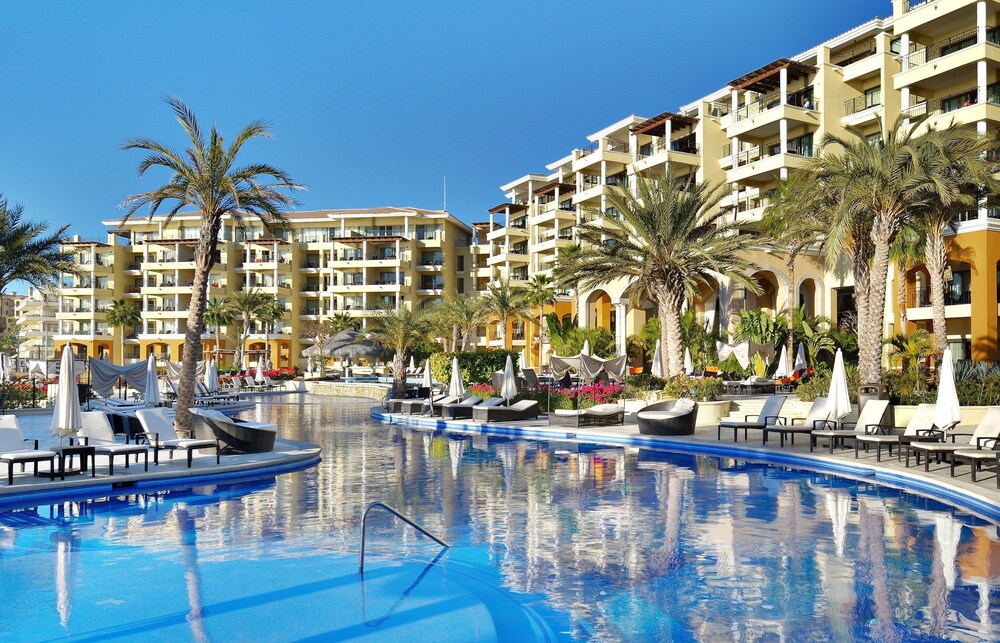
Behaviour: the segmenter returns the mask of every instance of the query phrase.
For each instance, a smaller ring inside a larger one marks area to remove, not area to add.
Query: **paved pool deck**
[[[993,521],[1000,521],[1000,492],[997,488],[997,472],[985,469],[977,475],[978,482],[972,483],[969,465],[958,467],[956,478],[950,477],[950,464],[931,462],[929,472],[924,472],[924,465],[906,467],[903,461],[897,461],[896,454],[889,458],[883,448],[882,462],[877,462],[874,449],[867,455],[863,450],[855,460],[853,446],[848,449],[835,449],[831,455],[825,442],[810,453],[808,436],[799,436],[793,446],[787,440],[784,448],[779,447],[777,435],[770,436],[768,445],[763,445],[761,431],[749,431],[749,440],[744,440],[741,431],[738,442],[732,442],[732,432],[718,440],[716,427],[697,426],[694,436],[655,436],[639,434],[638,424],[598,427],[551,427],[545,415],[536,420],[483,424],[467,420],[444,420],[437,418],[386,413],[381,406],[371,408],[371,418],[382,423],[469,434],[485,434],[529,438],[573,441],[614,446],[653,448],[731,458],[746,459],[782,466],[813,470],[867,481],[924,495],[961,508]]]

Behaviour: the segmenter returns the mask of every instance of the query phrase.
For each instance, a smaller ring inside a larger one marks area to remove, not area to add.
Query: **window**
[[[457,268],[459,272],[464,271],[465,269],[465,258],[463,255],[459,255],[457,261],[458,265]]]
[[[865,107],[868,108],[875,106],[881,105],[881,86],[865,90],[864,94],[865,102]]]
[[[901,38],[895,38],[890,43],[890,52],[897,55],[901,53]]]
[[[461,294],[465,292],[464,279],[465,278],[459,278],[458,277],[456,291]]]

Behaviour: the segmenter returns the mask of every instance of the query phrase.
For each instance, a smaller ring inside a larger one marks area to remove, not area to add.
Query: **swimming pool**
[[[80,639],[264,640],[372,638],[457,640],[597,639],[602,640],[930,640],[998,638],[1000,546],[996,525],[922,498],[858,481],[734,460],[647,450],[445,434],[371,423],[365,418],[371,401],[304,397],[305,403],[262,402],[253,413],[257,419],[280,422],[285,436],[322,444],[325,456],[319,467],[261,480],[66,503],[0,512],[0,601],[5,607],[0,633],[3,640]],[[356,575],[358,520],[364,503],[384,499],[456,546],[440,555],[437,546],[380,516],[372,522],[364,581]]]

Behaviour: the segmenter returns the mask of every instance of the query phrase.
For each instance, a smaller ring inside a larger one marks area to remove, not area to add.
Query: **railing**
[[[582,158],[591,154],[601,149],[607,151],[627,153],[629,152],[629,147],[627,143],[620,142],[614,140],[608,139],[604,141],[603,145],[599,143],[594,143],[580,150],[579,158]]]
[[[876,53],[876,46],[874,42],[870,42],[869,44],[852,49],[848,51],[839,53],[831,56],[831,64],[843,67],[871,56]]]
[[[735,113],[735,121],[739,121],[747,119],[781,106],[781,97],[776,93],[756,100],[737,109]],[[811,87],[808,91],[802,90],[788,96],[786,105],[814,111],[819,108],[819,101],[811,96]]]
[[[881,106],[882,103],[881,90],[868,95],[859,97],[845,101],[844,108],[844,115],[849,116],[867,109]]]
[[[946,289],[944,297],[944,302],[946,306],[957,305],[966,305],[971,303],[971,291],[966,290],[956,293]],[[929,289],[921,288],[911,292],[910,303],[910,307],[928,307],[932,305],[932,299]]]
[[[601,184],[600,177],[592,175],[582,175],[582,190],[585,190],[600,186]]]
[[[905,66],[910,68],[919,66],[942,57],[973,46],[978,44],[978,28],[972,28],[914,51],[903,56]],[[986,42],[994,44],[1000,44],[1000,30],[995,26],[989,26],[986,32]]]
[[[928,99],[903,109],[902,112],[906,117],[915,118],[925,116],[941,109],[941,99]]]

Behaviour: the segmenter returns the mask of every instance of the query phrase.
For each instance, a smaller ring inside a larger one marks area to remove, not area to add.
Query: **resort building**
[[[444,302],[446,294],[472,291],[472,228],[445,211],[391,207],[368,209],[288,212],[288,229],[270,232],[258,221],[248,220],[242,228],[229,219],[222,229],[218,260],[209,282],[209,297],[225,297],[240,290],[260,290],[283,303],[286,314],[269,333],[262,323],[255,322],[245,346],[253,361],[270,345],[274,367],[304,365],[300,352],[312,343],[298,334],[303,323],[342,313],[362,319],[383,308],[436,306]],[[62,275],[54,292],[57,300],[55,350],[70,342],[79,356],[108,356],[116,363],[145,359],[150,353],[180,361],[194,275],[194,248],[199,232],[199,216],[181,212],[169,221],[163,216],[108,220],[109,231],[106,240],[67,240],[63,247],[73,253],[80,274]],[[136,303],[142,313],[137,328],[111,328],[106,314],[113,301],[123,298]],[[220,350],[231,359],[242,321],[220,332]],[[215,349],[215,328],[207,328],[202,340],[204,350]],[[119,354],[124,332],[124,356]]]
[[[30,287],[28,294],[20,298],[15,308],[15,319],[19,341],[16,353],[19,362],[28,361],[41,361],[55,359],[54,338],[58,334],[59,324],[56,315],[58,308],[58,297],[51,292],[45,292]]]
[[[891,18],[873,20],[791,58],[782,58],[743,74],[715,92],[676,109],[649,118],[632,115],[587,137],[587,144],[546,166],[547,173],[530,174],[500,187],[509,201],[491,209],[488,231],[492,276],[522,287],[532,275],[549,273],[560,248],[576,243],[575,225],[598,219],[611,226],[621,215],[606,204],[609,188],[635,189],[636,175],[688,177],[722,186],[727,192],[720,205],[736,224],[747,224],[747,251],[760,268],[755,276],[764,291],[756,296],[722,279],[704,292],[693,304],[702,323],[716,331],[731,327],[740,310],[765,310],[776,314],[790,306],[804,306],[808,315],[825,315],[838,324],[849,322],[854,313],[854,287],[849,271],[827,269],[816,251],[796,259],[792,283],[783,257],[756,247],[750,224],[760,220],[779,181],[807,164],[826,134],[847,135],[849,125],[876,142],[900,114],[928,117],[926,126],[966,125],[996,136],[1000,113],[1000,2],[947,0],[919,3],[895,0]],[[949,236],[949,292],[946,303],[949,345],[956,359],[996,360],[1000,245],[1000,204],[984,198],[978,209],[959,215]],[[650,302],[635,309],[624,296],[629,283],[622,281],[571,294],[571,306],[582,327],[602,327],[614,333],[619,353],[655,310]],[[931,328],[926,270],[919,266],[893,279],[906,279],[908,328]],[[887,297],[886,334],[894,333],[895,296]]]

